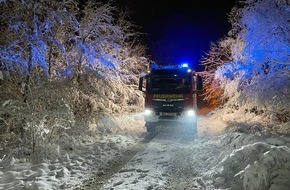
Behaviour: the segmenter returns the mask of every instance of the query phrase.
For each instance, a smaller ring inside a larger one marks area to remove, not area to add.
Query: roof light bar
[[[189,70],[189,64],[187,63],[180,63],[182,64],[170,65],[162,65],[152,64],[151,67],[152,70],[167,69],[167,70],[174,69],[181,69],[188,68]],[[190,69],[189,72],[191,71]]]
[[[185,67],[188,68],[188,63],[182,63],[181,67],[182,66],[184,69]]]

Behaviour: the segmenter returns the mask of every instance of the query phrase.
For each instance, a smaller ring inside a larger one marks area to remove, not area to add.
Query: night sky
[[[181,0],[120,0],[122,6],[127,8],[129,11],[133,22],[141,27],[141,32],[147,33],[146,34],[143,39],[148,48],[148,53],[151,59],[158,64],[174,64],[183,62],[187,62],[197,70],[203,69],[198,65],[201,58],[209,49],[211,42],[215,42],[226,35],[230,28],[228,21],[227,15],[237,0],[187,0],[189,1]]]

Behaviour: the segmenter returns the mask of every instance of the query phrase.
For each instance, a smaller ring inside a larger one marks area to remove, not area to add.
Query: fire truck
[[[147,74],[139,78],[139,90],[144,91],[145,101],[145,108],[144,112],[145,126],[148,132],[155,132],[156,127],[165,123],[170,122],[176,122],[180,126],[186,126],[190,128],[192,132],[196,135],[197,131],[197,87],[198,89],[197,75],[195,71],[190,69],[187,64],[180,64],[182,65],[164,66],[160,66],[154,65],[151,69]]]

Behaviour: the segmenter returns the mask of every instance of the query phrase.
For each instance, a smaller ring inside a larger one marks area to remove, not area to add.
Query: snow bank
[[[288,164],[289,166],[290,154],[290,148],[282,146],[277,147],[261,142],[257,142],[257,143],[246,145],[238,149],[234,150],[231,154],[226,156],[217,166],[218,172],[217,176],[225,179],[229,183],[224,185],[224,187],[228,187],[232,189],[239,189],[242,187],[247,190],[264,189],[268,189],[271,185],[272,179],[274,178],[273,173]],[[287,178],[290,174],[290,170],[284,174],[280,174],[280,178]]]
[[[290,183],[289,179],[290,173],[290,139],[286,137],[268,138],[260,136],[249,135],[240,133],[228,133],[230,134],[221,135],[218,141],[214,141],[221,147],[220,154],[215,158],[215,162],[212,162],[212,167],[213,168],[203,173],[203,179],[214,189],[225,189],[238,190],[242,189],[252,190],[275,189],[284,190],[289,189]]]
[[[104,168],[108,165],[111,160],[118,156],[122,155],[124,151],[137,143],[138,139],[135,137],[115,135],[110,137],[110,135],[99,137],[83,143],[70,137],[67,135],[63,135],[59,141],[60,145],[48,145],[43,147],[43,150],[24,158],[19,158],[4,156],[0,159],[0,190],[42,190],[65,189],[74,188],[95,173],[102,173]]]

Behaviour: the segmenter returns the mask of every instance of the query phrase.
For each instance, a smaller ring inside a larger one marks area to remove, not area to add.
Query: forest
[[[110,4],[96,3],[90,1],[82,6],[76,1],[69,0],[61,2],[55,1],[16,1],[10,0],[1,3],[0,68],[0,103],[1,145],[5,147],[14,146],[31,146],[34,152],[42,143],[53,142],[57,135],[63,132],[75,134],[81,134],[91,130],[110,130],[102,118],[111,114],[119,114],[142,111],[143,95],[136,90],[139,76],[147,70],[152,61],[146,53],[146,45],[139,40],[141,33],[136,26],[128,21],[128,14]],[[235,6],[229,14],[229,21],[233,27],[227,36],[217,42],[212,42],[209,52],[200,60],[206,69],[201,73],[204,79],[204,93],[209,105],[228,107],[234,112],[245,113],[254,113],[261,117],[262,132],[289,134],[290,113],[289,96],[290,77],[289,54],[290,50],[289,43],[289,2],[280,0],[275,1],[267,0],[262,1],[248,0]]]
[[[290,108],[289,96],[290,76],[290,55],[289,10],[289,1],[278,1],[265,0],[261,1],[251,0],[247,0],[239,3],[229,14],[229,20],[232,26],[227,36],[215,43],[211,43],[211,48],[207,54],[201,61],[205,67],[205,71],[201,73],[204,78],[205,94],[205,99],[209,100],[209,105],[222,108],[220,111],[224,114],[224,119],[231,123],[237,122],[241,124],[245,124],[242,128],[229,130],[239,130],[249,133],[255,132],[270,135],[274,135],[289,134]],[[258,118],[249,121],[245,116],[251,114]],[[247,126],[247,123],[255,123],[254,127]]]
[[[87,134],[89,130],[98,131],[106,127],[110,130],[108,126],[102,127],[107,124],[102,122],[102,118],[111,114],[117,114],[140,111],[143,99],[142,94],[136,91],[139,73],[147,70],[149,60],[145,54],[146,46],[137,39],[141,34],[137,31],[137,27],[127,20],[127,13],[120,10],[110,4],[103,4],[90,1],[82,6],[76,1],[66,0],[61,2],[48,0],[42,1],[12,1],[1,2],[0,57],[1,61],[0,70],[0,123],[1,147],[15,147],[22,146],[31,148],[33,152],[44,144],[53,142],[63,132],[73,135]]]

